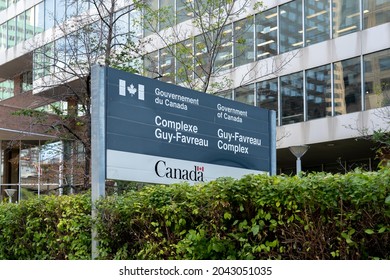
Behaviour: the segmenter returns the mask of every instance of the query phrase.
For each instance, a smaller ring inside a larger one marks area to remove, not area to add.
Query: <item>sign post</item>
[[[94,202],[105,193],[104,187],[106,179],[136,181],[152,183],[167,184],[185,181],[193,184],[205,182],[222,177],[240,178],[246,174],[265,173],[272,175],[276,173],[276,116],[275,112],[238,102],[185,88],[129,73],[101,66],[93,66],[92,73],[92,200]]]

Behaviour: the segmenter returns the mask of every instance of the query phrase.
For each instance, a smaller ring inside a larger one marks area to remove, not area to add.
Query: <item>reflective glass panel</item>
[[[331,65],[326,65],[314,69],[306,70],[306,84],[307,106],[307,118],[308,120],[320,118],[328,116],[332,116],[331,95]]]
[[[17,44],[25,40],[25,13],[21,13],[23,14],[19,14],[16,19],[17,24],[16,25],[17,29],[16,30],[16,44]]]
[[[57,25],[63,23],[65,19],[67,10],[66,5],[66,1],[68,0],[56,0],[55,7],[55,24]],[[68,1],[69,3],[69,0]]]
[[[191,18],[192,14],[192,9],[190,8],[192,4],[192,1],[184,0],[176,0],[176,7],[177,23],[180,23],[185,21]]]
[[[26,39],[32,38],[34,35],[34,20],[35,16],[34,11],[34,7],[26,11],[25,16],[26,14],[26,18],[25,33]]]
[[[189,84],[193,81],[193,40],[189,39],[184,41],[177,44],[176,45],[176,64],[177,62],[176,77],[177,83],[184,83],[188,85]]]
[[[195,73],[195,78],[201,78],[205,76],[205,73],[209,72],[208,67],[210,65],[209,58],[207,55],[208,50],[205,42],[205,38],[204,37],[208,34],[203,34],[195,37],[195,53],[194,58],[195,68],[194,75]]]
[[[154,78],[158,78],[160,77],[160,73],[158,71],[158,51],[156,51],[149,53],[144,59],[144,73],[146,77]]]
[[[378,108],[390,105],[390,49],[387,50],[371,54],[364,56],[364,75],[365,91],[364,89],[365,97],[365,109],[369,109]]]
[[[257,13],[255,17],[256,25],[256,58],[257,60],[272,56],[277,54],[277,34],[278,30],[277,21],[277,10],[278,9],[274,8],[258,14]]]
[[[282,125],[294,123],[298,122],[302,122],[304,119],[303,94],[303,76],[302,72],[284,76],[280,78],[281,103]]]
[[[4,23],[0,25],[0,50],[2,49],[6,49],[7,47],[7,23]]]
[[[12,18],[7,22],[8,26],[7,27],[8,31],[7,46],[9,48],[15,46],[16,40],[16,18]]]
[[[390,1],[386,0],[375,0],[377,1],[369,0],[363,0],[363,6],[364,24],[364,28],[368,28],[385,23],[390,22]]]
[[[360,22],[360,10],[358,1],[344,0],[332,0],[333,18],[333,36],[334,38],[348,34],[359,30]]]
[[[279,16],[280,24],[280,53],[290,51],[299,48],[303,47],[303,35],[302,12],[302,1],[296,0],[280,6]]]
[[[227,90],[223,91],[215,93],[216,96],[222,97],[228,99],[232,99],[232,90]]]
[[[235,66],[243,65],[254,61],[254,29],[253,16],[236,22],[234,24],[234,60]]]
[[[39,184],[39,180],[41,168],[39,160],[39,142],[35,144],[31,144],[22,142],[22,146],[20,152],[19,169],[20,167],[20,180],[21,190],[20,196],[21,200],[26,200],[35,197],[38,193],[40,188]]]
[[[330,39],[330,35],[329,10],[330,6],[329,1],[331,0],[305,0],[305,33],[306,45],[310,45]]]
[[[9,0],[0,0],[0,11],[6,9],[7,7],[7,1]]]
[[[160,8],[159,16],[159,20],[160,26],[159,25],[160,30],[162,30],[170,27],[174,25],[175,25],[175,0],[160,0],[160,4],[159,8]]]
[[[334,95],[335,115],[355,112],[362,110],[361,97],[361,79],[360,58],[354,58],[352,59],[346,60],[339,62],[334,63]]]
[[[151,14],[147,11],[144,12],[143,18],[144,32],[145,36],[151,35],[153,32],[157,32],[158,30],[158,20],[157,16],[154,15],[155,12],[158,11],[158,0],[146,0],[146,5],[147,3],[149,7],[153,12],[153,14]]]
[[[210,38],[210,45],[216,44],[217,49],[216,56],[213,68],[213,72],[218,72],[232,67],[232,44],[233,46],[232,37],[232,24],[229,24],[222,28],[222,33],[220,36],[220,43],[215,43],[215,40],[219,40],[217,38],[217,33],[213,32],[213,37]]]
[[[276,111],[277,113],[278,111],[278,80],[277,78],[269,80],[260,82],[257,83],[257,105],[258,107]]]
[[[115,13],[115,19],[116,21],[114,25],[115,43],[118,44],[124,44],[128,41],[130,29],[130,20],[128,7]]]
[[[14,96],[14,82],[11,80],[6,80],[1,82],[0,83],[0,100],[8,99],[9,98],[13,96]]]
[[[175,81],[175,60],[173,47],[166,47],[168,48],[161,49],[160,52],[160,72],[162,76],[161,81],[172,83],[176,82]]]
[[[34,21],[35,30],[35,34],[37,34],[43,32],[45,27],[44,24],[45,9],[44,2],[42,2],[35,6],[35,18],[34,16],[35,22]]]
[[[53,27],[55,23],[55,0],[46,0],[45,2],[44,0],[45,6],[44,14],[45,16],[44,18],[45,22],[45,30],[47,30]]]
[[[244,86],[234,89],[234,100],[237,101],[251,105],[254,105],[254,92],[255,84],[252,84]]]

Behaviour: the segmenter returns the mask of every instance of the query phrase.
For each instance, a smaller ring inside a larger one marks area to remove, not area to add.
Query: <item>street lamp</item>
[[[12,198],[16,191],[15,189],[5,189],[5,192],[9,198],[9,203],[12,203]]]
[[[297,158],[296,163],[296,173],[298,176],[301,171],[301,157],[306,153],[309,148],[309,146],[307,145],[301,145],[297,146],[293,146],[289,147],[289,149],[296,158]]]

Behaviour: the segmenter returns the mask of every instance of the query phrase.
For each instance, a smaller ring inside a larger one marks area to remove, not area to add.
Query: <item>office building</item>
[[[295,172],[295,157],[288,149],[292,146],[309,145],[309,149],[302,158],[302,170],[309,171],[344,172],[357,167],[372,170],[376,169],[380,159],[376,157],[374,143],[360,137],[378,129],[387,130],[389,122],[390,82],[390,0],[265,0],[260,10],[250,8],[224,25],[224,33],[229,42],[223,45],[215,60],[215,67],[221,67],[220,79],[230,82],[214,94],[277,112],[277,165],[278,173],[290,174]],[[65,38],[67,25],[74,32],[72,24],[66,24],[79,15],[88,15],[93,8],[88,1],[60,0],[0,0],[0,112],[1,176],[2,196],[7,188],[18,189],[14,199],[22,199],[33,193],[43,193],[51,190],[58,192],[58,187],[77,180],[77,169],[83,157],[79,155],[64,165],[64,151],[68,147],[40,126],[31,126],[31,118],[14,114],[21,109],[49,109],[51,104],[68,107],[70,100],[66,92],[53,89],[37,90],[37,84],[43,79],[47,79],[56,68],[58,63],[40,55],[36,50],[67,55],[67,50],[73,47]],[[154,38],[153,44],[148,44],[141,71],[143,75],[178,84],[183,84],[179,74],[181,63],[147,28],[135,28],[133,17],[140,16],[130,1],[118,1],[118,11],[129,10],[119,29],[125,38],[142,36]],[[193,2],[185,0],[150,0],[151,7],[170,7],[178,25],[190,21],[184,5]],[[184,41],[194,54],[204,55],[205,48],[201,46],[202,34],[193,34]],[[157,27],[162,30],[170,27],[163,21]],[[187,74],[196,79],[196,72]],[[59,36],[59,25],[64,37]],[[74,172],[70,176],[64,169]],[[235,37],[240,32],[240,41]]]

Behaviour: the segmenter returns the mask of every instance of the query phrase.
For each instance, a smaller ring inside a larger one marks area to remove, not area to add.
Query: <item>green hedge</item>
[[[76,195],[74,196],[43,196],[39,198],[25,200],[18,204],[0,204],[0,259],[90,259],[91,253],[91,208],[90,195]]]
[[[371,173],[357,171],[343,175],[333,175],[321,173],[308,174],[302,177],[266,176],[247,176],[239,180],[225,178],[202,185],[192,186],[185,184],[165,186],[148,186],[139,191],[131,191],[122,195],[113,195],[99,201],[97,226],[100,243],[100,258],[105,259],[378,259],[390,259],[390,169],[385,169]],[[20,203],[0,205],[0,259],[90,259],[90,195],[76,195],[59,197],[45,197]]]

